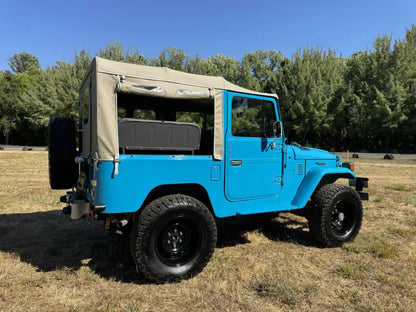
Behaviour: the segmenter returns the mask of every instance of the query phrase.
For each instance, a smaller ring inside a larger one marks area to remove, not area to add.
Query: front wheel
[[[215,221],[212,214],[204,204],[198,200],[186,195],[178,194],[174,195],[168,195],[155,200],[144,207],[131,233],[131,251],[137,267],[148,278],[156,283],[173,282],[192,277],[202,271],[212,256],[217,240],[217,231]]]
[[[361,200],[357,192],[353,189],[347,186],[334,184],[329,184],[323,186],[313,195],[309,213],[309,224],[310,232],[318,242],[327,247],[337,247],[342,245],[343,243],[351,241],[357,236],[361,226],[363,213]]]

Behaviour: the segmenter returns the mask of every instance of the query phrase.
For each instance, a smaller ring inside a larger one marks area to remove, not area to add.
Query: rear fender
[[[351,179],[355,179],[356,177],[354,173],[350,170],[346,168],[339,167],[331,168],[322,168],[316,167],[307,172],[292,201],[290,205],[294,206],[293,209],[297,209],[305,207],[309,199],[312,195],[322,180],[323,184],[333,183],[340,178]]]

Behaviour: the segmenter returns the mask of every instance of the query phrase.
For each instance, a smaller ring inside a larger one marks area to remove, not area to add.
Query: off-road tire
[[[310,231],[313,237],[321,244],[326,247],[339,247],[344,243],[354,240],[360,229],[363,215],[361,199],[356,191],[348,186],[335,184],[323,185],[313,196],[309,209],[309,215],[308,222]]]
[[[131,253],[138,269],[149,279],[157,283],[174,282],[190,278],[201,272],[209,261],[216,246],[217,236],[216,224],[213,215],[203,203],[192,197],[180,194],[163,196],[151,202],[143,209],[132,229],[130,240]]]
[[[50,187],[53,189],[69,189],[75,184],[77,176],[77,168],[75,163],[76,151],[76,143],[75,124],[74,120],[70,118],[57,117],[50,119],[48,132],[49,140],[49,145],[48,149],[49,153],[49,175]]]

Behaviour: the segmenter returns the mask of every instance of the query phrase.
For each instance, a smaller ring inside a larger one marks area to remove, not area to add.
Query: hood
[[[305,147],[298,145],[289,145],[288,147],[292,149],[294,153],[296,161],[297,160],[336,160],[337,156],[327,151],[313,148]]]

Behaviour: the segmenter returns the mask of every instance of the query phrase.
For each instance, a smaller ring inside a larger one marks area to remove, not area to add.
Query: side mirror
[[[274,137],[280,137],[281,139],[282,135],[282,122],[280,121],[275,121],[273,124],[273,131]]]

